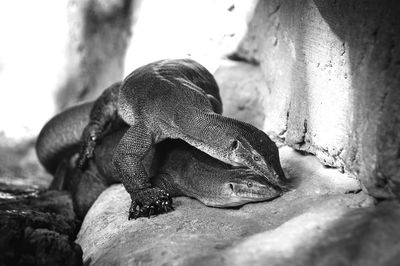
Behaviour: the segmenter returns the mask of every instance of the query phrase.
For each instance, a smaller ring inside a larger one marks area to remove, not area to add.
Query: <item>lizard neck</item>
[[[213,112],[206,112],[197,110],[187,116],[192,118],[188,122],[181,126],[183,134],[178,137],[182,139],[191,145],[208,154],[213,157],[226,163],[236,165],[230,160],[229,155],[223,152],[225,146],[227,145],[229,136],[235,135],[232,132],[236,130],[236,120],[222,116]]]

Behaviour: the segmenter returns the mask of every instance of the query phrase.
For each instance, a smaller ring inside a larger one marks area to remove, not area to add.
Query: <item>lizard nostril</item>
[[[229,183],[229,187],[233,192],[234,190],[234,185],[231,183]]]

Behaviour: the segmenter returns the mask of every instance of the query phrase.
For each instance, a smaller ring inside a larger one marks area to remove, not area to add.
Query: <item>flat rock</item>
[[[312,247],[317,239],[321,238],[330,226],[352,210],[373,205],[374,200],[361,191],[358,181],[333,169],[324,168],[315,157],[301,155],[284,146],[280,150],[282,165],[287,175],[293,182],[294,188],[279,198],[269,202],[248,204],[238,209],[226,209],[210,208],[195,200],[185,197],[174,198],[175,211],[147,219],[127,220],[130,197],[121,185],[115,185],[103,192],[89,211],[78,235],[77,242],[82,247],[84,261],[96,265],[233,265],[264,264],[266,258],[271,259],[271,265],[280,265],[279,263],[292,257],[299,246]]]

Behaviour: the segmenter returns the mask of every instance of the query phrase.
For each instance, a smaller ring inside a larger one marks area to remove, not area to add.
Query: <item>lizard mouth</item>
[[[246,184],[233,183],[229,183],[228,185],[231,192],[231,195],[235,198],[242,201],[251,202],[262,201],[272,199],[277,197],[281,195],[281,191],[278,189],[272,186],[260,185],[254,185],[254,184],[250,187]]]
[[[248,203],[266,201],[271,200],[281,195],[281,191],[279,189],[275,189],[271,187],[266,187],[261,189],[255,188],[246,188],[248,184],[243,184],[232,182],[228,182],[230,183],[226,183],[222,191],[220,190],[221,194],[216,197],[207,197],[200,199],[205,205],[219,208],[236,207],[241,206]]]

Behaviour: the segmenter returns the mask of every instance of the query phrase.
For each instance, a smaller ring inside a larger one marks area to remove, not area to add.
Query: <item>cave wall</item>
[[[258,62],[262,68],[268,88],[264,95],[265,100],[264,104],[265,116],[264,130],[273,136],[295,148],[315,154],[325,165],[338,168],[356,175],[371,194],[380,198],[389,198],[400,194],[400,23],[398,17],[400,10],[400,3],[395,1],[315,0],[292,1],[288,0],[260,0],[249,23],[249,29],[238,50],[236,56],[251,62]]]

